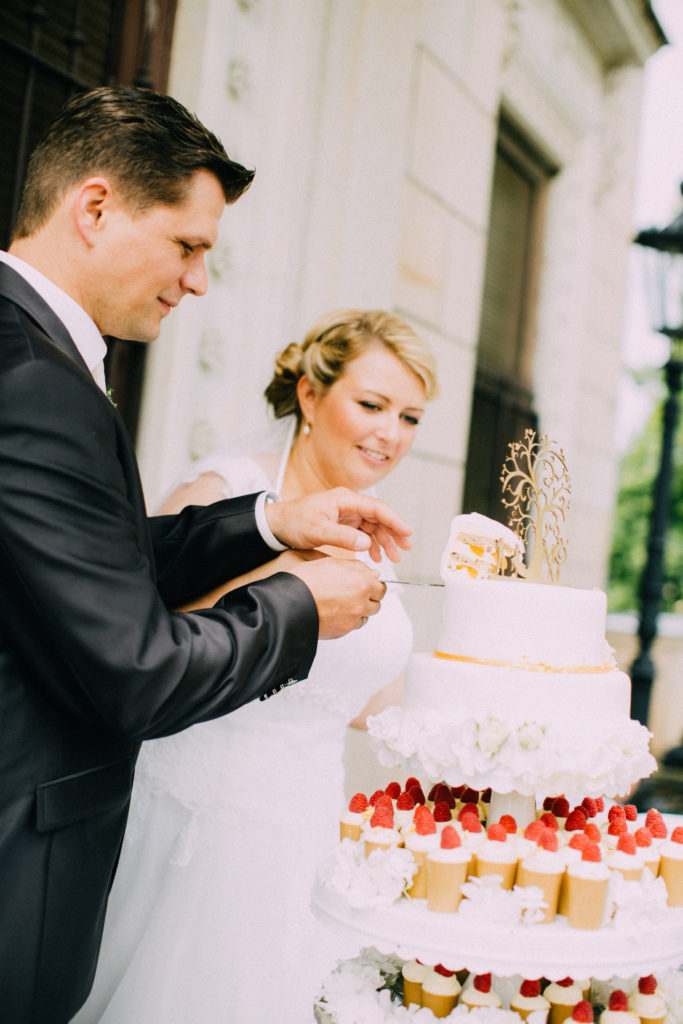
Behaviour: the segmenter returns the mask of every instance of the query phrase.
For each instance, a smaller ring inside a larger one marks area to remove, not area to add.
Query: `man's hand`
[[[364,625],[368,618],[378,612],[387,587],[379,580],[377,571],[355,559],[324,556],[317,559],[300,558],[287,560],[278,567],[299,577],[310,589],[317,607],[319,618],[319,638],[324,639],[337,638]]]
[[[397,562],[400,557],[399,548],[407,550],[411,547],[409,537],[412,532],[405,522],[384,502],[355,492],[346,488],[336,488],[299,499],[268,504],[265,508],[268,524],[277,539],[292,548],[307,549],[328,545],[353,551],[367,550],[374,561],[380,562],[382,548],[391,561]]]

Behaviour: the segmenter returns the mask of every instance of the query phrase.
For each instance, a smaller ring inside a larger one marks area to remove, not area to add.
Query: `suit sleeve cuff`
[[[259,493],[256,501],[255,510],[256,525],[265,543],[273,550],[277,552],[281,552],[287,550],[288,546],[280,542],[273,534],[268,525],[265,512],[265,505],[272,502],[279,501],[279,496],[273,491]]]

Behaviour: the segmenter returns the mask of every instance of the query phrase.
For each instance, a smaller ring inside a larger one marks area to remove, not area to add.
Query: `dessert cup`
[[[403,966],[402,971],[404,995],[403,1002],[406,1007],[412,1004],[421,1007],[422,1005],[422,979],[431,972],[432,968],[415,960],[407,961]]]
[[[662,848],[659,864],[659,877],[663,878],[666,886],[668,896],[667,901],[669,906],[674,907],[683,906],[683,858],[669,856],[665,848]]]
[[[406,890],[406,894],[412,898],[427,898],[427,857],[429,853],[439,849],[440,835],[436,832],[425,835],[421,835],[415,832],[404,833],[404,846],[411,854],[417,866],[417,870],[413,877],[411,884]]]
[[[579,985],[573,982],[569,985],[562,985],[557,982],[551,982],[545,989],[543,993],[549,1004],[548,1024],[561,1024],[569,1018],[575,1005],[586,997]]]
[[[433,969],[424,978],[422,984],[422,1006],[430,1009],[433,1015],[438,1018],[447,1017],[456,1006],[461,988],[455,973],[444,975]]]
[[[517,873],[517,885],[524,887],[529,886],[536,886],[542,889],[547,907],[544,909],[542,923],[550,923],[555,919],[558,906],[561,886],[564,875],[564,867],[562,863],[558,864],[556,870],[540,870],[538,866],[544,864],[540,856],[533,854],[520,863]],[[549,862],[545,865],[549,866]]]
[[[468,852],[461,847],[453,849],[439,849],[430,852],[427,857],[427,906],[429,910],[441,913],[449,913],[456,912],[462,898],[461,886],[466,882],[470,858]]]
[[[609,879],[606,872],[604,877],[589,877],[574,872],[582,865],[577,865],[567,871],[567,916],[569,925],[574,928],[586,930],[592,930],[600,928],[604,921],[608,884]]]

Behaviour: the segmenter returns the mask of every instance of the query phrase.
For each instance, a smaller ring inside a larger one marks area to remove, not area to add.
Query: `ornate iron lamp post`
[[[662,229],[652,228],[639,232],[634,241],[645,248],[648,297],[651,303],[652,324],[655,330],[670,339],[670,355],[664,368],[668,393],[663,412],[662,439],[659,469],[654,490],[646,562],[640,583],[639,651],[631,667],[632,693],[631,715],[647,725],[650,696],[655,670],[650,650],[657,633],[657,622],[664,579],[664,561],[665,539],[670,517],[673,468],[673,445],[679,410],[679,396],[683,371],[683,212],[670,225]],[[680,750],[683,765],[683,748],[675,748],[665,756],[665,763],[679,763],[676,756]]]

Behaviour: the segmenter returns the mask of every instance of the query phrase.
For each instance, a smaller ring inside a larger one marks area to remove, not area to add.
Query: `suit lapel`
[[[11,267],[0,261],[0,294],[21,308],[49,338],[52,343],[90,375],[87,365],[62,321],[28,282]]]

